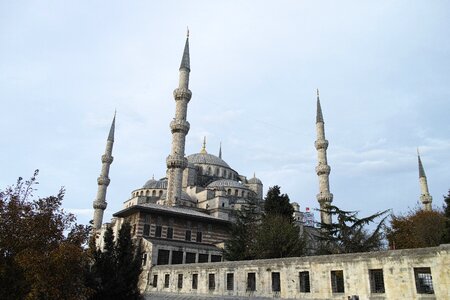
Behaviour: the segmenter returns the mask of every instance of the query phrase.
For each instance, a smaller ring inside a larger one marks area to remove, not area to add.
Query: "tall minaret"
[[[319,94],[319,90],[317,90],[317,104],[316,125],[317,139],[315,142],[315,147],[318,152],[318,164],[316,168],[316,172],[319,178],[319,194],[317,194],[317,199],[320,205],[321,213],[321,222],[327,224],[331,224],[332,220],[330,214],[326,212],[327,208],[331,203],[333,199],[333,194],[330,193],[329,182],[329,176],[331,168],[327,163],[327,156],[326,151],[328,147],[328,142],[325,138],[324,122],[320,103]]]
[[[175,89],[173,93],[176,104],[176,108],[175,117],[170,124],[172,135],[172,146],[170,155],[166,158],[168,177],[168,181],[167,194],[165,204],[172,206],[177,205],[178,200],[181,199],[182,183],[182,177],[183,171],[187,166],[187,160],[185,157],[185,138],[191,125],[186,121],[188,101],[190,101],[192,94],[188,87],[189,87],[190,62],[189,51],[189,31],[188,31],[183,55],[179,71],[179,86]]]
[[[429,193],[428,187],[427,180],[423,166],[422,162],[420,157],[419,150],[417,150],[418,159],[419,175],[419,180],[421,192],[420,201],[422,202],[423,206],[423,210],[427,211],[431,211],[432,209],[431,202],[432,204],[432,197]]]
[[[105,210],[107,206],[106,197],[107,188],[110,182],[109,175],[110,166],[113,161],[112,153],[114,141],[115,122],[116,114],[115,112],[111,126],[107,141],[106,146],[105,152],[101,159],[102,161],[102,166],[101,173],[97,180],[98,184],[98,189],[96,198],[93,203],[94,212],[93,223],[93,229],[96,230],[100,229],[102,224],[104,210]]]

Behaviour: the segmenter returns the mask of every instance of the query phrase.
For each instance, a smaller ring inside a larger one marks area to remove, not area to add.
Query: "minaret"
[[[325,138],[324,122],[320,103],[319,94],[319,90],[317,90],[317,104],[316,125],[317,139],[315,142],[315,147],[318,152],[318,164],[316,168],[316,172],[319,178],[319,194],[317,194],[317,199],[320,205],[321,213],[321,222],[327,224],[331,224],[332,220],[330,214],[326,212],[327,208],[331,203],[333,199],[333,194],[330,193],[329,182],[329,176],[331,168],[327,163],[327,156],[326,151],[328,147],[328,142]]]
[[[419,175],[419,180],[421,192],[420,201],[422,202],[423,206],[423,210],[427,211],[431,211],[432,209],[431,202],[432,204],[432,197],[429,193],[428,187],[427,180],[423,166],[422,162],[420,157],[419,150],[417,150],[418,159]]]
[[[172,206],[177,205],[178,200],[181,199],[182,181],[183,170],[187,167],[187,160],[185,157],[185,139],[191,125],[186,121],[188,101],[190,101],[192,94],[188,87],[189,85],[190,64],[189,49],[189,31],[188,31],[183,55],[179,71],[179,86],[175,89],[173,93],[176,104],[175,118],[173,120],[170,124],[172,135],[172,143],[171,152],[166,160],[168,171],[168,181],[167,194],[165,204]]]
[[[101,159],[102,165],[101,173],[97,180],[98,185],[98,189],[96,198],[93,203],[94,212],[93,223],[93,229],[96,230],[100,229],[102,224],[104,210],[105,210],[107,206],[106,197],[107,188],[110,182],[109,175],[110,166],[113,161],[112,153],[114,141],[115,122],[116,114],[115,112],[107,140],[105,152]]]
[[[222,146],[220,141],[220,144],[218,157],[221,158],[222,158]]]

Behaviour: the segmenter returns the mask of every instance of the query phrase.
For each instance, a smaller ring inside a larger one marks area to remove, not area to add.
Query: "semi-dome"
[[[156,180],[153,178],[146,182],[142,188],[147,189],[167,189],[167,179],[163,178],[165,179]]]
[[[242,184],[240,182],[228,179],[221,179],[211,183],[206,187],[211,188],[223,188],[228,187],[246,189],[246,187]]]
[[[248,180],[248,184],[262,184],[262,181],[259,179],[255,177],[252,178]]]
[[[187,156],[188,163],[197,164],[201,164],[214,165],[223,167],[231,169],[230,167],[225,161],[218,157],[214,155],[206,153],[198,153]]]

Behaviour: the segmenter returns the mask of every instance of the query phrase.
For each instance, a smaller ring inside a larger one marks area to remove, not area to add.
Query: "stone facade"
[[[218,299],[231,296],[241,299],[260,297],[270,297],[286,299],[400,299],[450,299],[450,244],[432,248],[428,248],[349,254],[263,260],[168,266],[155,266],[149,275],[146,293],[162,295],[183,295],[214,296]]]

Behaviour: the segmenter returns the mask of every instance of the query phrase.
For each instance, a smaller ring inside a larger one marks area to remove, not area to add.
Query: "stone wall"
[[[241,297],[277,297],[287,299],[348,299],[352,296],[359,296],[359,299],[450,299],[450,244],[438,246],[440,247],[337,255],[247,261],[165,266],[154,266],[151,270],[146,292],[151,294],[152,292],[174,294],[224,296],[229,295]],[[192,281],[197,281],[197,287]]]

